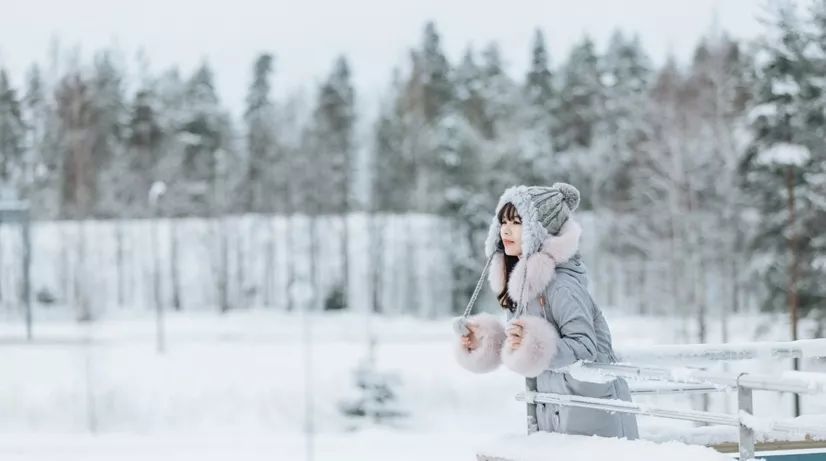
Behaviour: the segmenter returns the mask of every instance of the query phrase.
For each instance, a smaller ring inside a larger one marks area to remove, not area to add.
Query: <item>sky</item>
[[[177,63],[185,75],[206,58],[215,70],[221,99],[237,116],[241,112],[254,58],[261,52],[270,52],[276,55],[276,71],[273,81],[274,92],[282,95],[301,87],[310,96],[331,68],[336,55],[345,54],[350,61],[361,106],[377,104],[378,96],[386,90],[393,67],[406,64],[408,50],[420,43],[424,23],[433,19],[442,37],[443,46],[451,62],[458,62],[468,44],[478,50],[491,41],[499,42],[508,72],[519,78],[528,65],[533,30],[542,28],[550,49],[552,65],[560,64],[572,44],[587,33],[602,47],[615,29],[638,34],[654,61],[660,63],[671,53],[681,60],[687,60],[698,40],[716,24],[734,37],[748,39],[760,34],[762,27],[758,20],[765,0],[575,0],[449,0],[256,1],[154,0],[130,1],[100,0],[0,0],[0,67],[8,68],[16,85],[22,84],[26,68],[33,62],[46,63],[54,36],[58,38],[64,51],[77,46],[87,62],[95,51],[114,45],[123,51],[124,59],[133,73],[138,68],[136,57],[141,48],[149,59],[149,69],[156,73]]]

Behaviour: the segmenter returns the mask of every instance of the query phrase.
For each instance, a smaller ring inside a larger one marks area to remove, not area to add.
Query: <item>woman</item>
[[[571,217],[579,202],[579,191],[571,185],[558,183],[550,187],[534,187],[518,186],[507,189],[500,198],[485,245],[490,269],[488,280],[501,305],[507,312],[507,330],[491,314],[480,314],[458,321],[456,330],[461,335],[456,348],[458,362],[473,372],[486,372],[497,368],[500,363],[523,376],[537,378],[537,392],[543,392],[631,401],[627,382],[619,379],[606,383],[590,383],[575,380],[562,369],[580,360],[605,363],[616,361],[607,323],[588,291],[586,270],[577,251],[582,227]],[[638,438],[638,432],[634,415],[552,404],[537,404],[537,426],[542,431],[613,437]]]

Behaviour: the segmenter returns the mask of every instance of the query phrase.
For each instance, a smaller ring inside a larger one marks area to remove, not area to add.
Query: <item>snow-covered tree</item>
[[[86,217],[92,215],[98,192],[98,163],[95,155],[101,151],[96,148],[99,141],[97,130],[100,116],[99,108],[95,102],[93,90],[90,81],[75,70],[63,78],[56,91],[57,114],[60,120],[60,134],[63,161],[61,205],[61,216],[69,218]]]
[[[366,358],[360,362],[354,371],[355,384],[357,389],[353,392],[354,396],[346,400],[339,402],[339,409],[346,416],[353,419],[360,425],[368,423],[376,425],[395,425],[399,419],[408,416],[399,401],[398,389],[401,384],[400,377],[396,373],[380,371],[377,367],[375,357],[376,340],[371,337],[368,354]]]
[[[26,74],[26,90],[23,102],[24,111],[28,133],[28,155],[27,190],[24,195],[30,200],[34,216],[47,219],[54,219],[58,217],[60,209],[60,201],[62,160],[58,136],[58,122],[52,98],[46,96],[51,93],[42,77],[39,65],[32,65]]]
[[[312,192],[319,194],[314,202],[319,208],[318,212],[343,214],[351,210],[353,170],[355,151],[355,103],[353,87],[351,81],[349,65],[344,57],[338,57],[329,76],[319,90],[314,115],[310,126],[312,153],[314,160],[314,167],[317,173],[315,184],[311,185]]]
[[[600,62],[593,42],[589,37],[585,37],[572,48],[561,72],[561,81],[558,132],[554,138],[557,145],[557,151],[570,151],[590,147],[604,107],[604,91],[600,78]]]
[[[19,198],[23,189],[24,175],[26,168],[24,155],[26,147],[25,143],[26,129],[23,118],[20,101],[16,91],[12,87],[5,69],[0,69],[0,194],[5,188]]]
[[[244,116],[246,127],[247,170],[244,189],[246,197],[245,209],[254,212],[271,211],[273,204],[277,202],[277,196],[273,196],[274,187],[271,183],[274,177],[273,170],[286,167],[275,163],[276,141],[276,119],[275,106],[270,94],[271,90],[270,78],[273,71],[273,55],[265,53],[261,55],[256,59],[253,70],[253,80],[248,92],[246,100],[246,110]]]
[[[826,5],[816,1],[810,18],[802,19],[792,4],[781,4],[774,16],[774,21],[763,42],[757,56],[755,99],[751,113],[753,140],[742,163],[745,192],[752,198],[762,217],[756,223],[757,234],[753,240],[754,250],[762,264],[757,268],[766,284],[765,308],[772,309],[788,308],[792,317],[793,336],[797,336],[796,319],[813,309],[821,309],[826,292],[821,281],[826,273],[826,255],[821,235],[816,230],[826,226],[826,203],[823,184],[826,149],[823,143],[826,132],[824,95],[826,84],[823,79],[825,49],[824,45]]]
[[[528,162],[528,168],[522,168],[527,176],[526,183],[546,183],[555,179],[551,178],[554,172],[554,134],[556,129],[558,113],[556,108],[559,103],[557,90],[555,86],[554,75],[551,70],[549,54],[542,30],[536,30],[534,36],[531,52],[531,66],[526,76],[523,91],[523,97],[525,101],[524,114],[524,136],[519,146],[522,159]]]
[[[406,125],[409,117],[402,99],[402,84],[397,71],[388,92],[382,99],[377,120],[374,124],[371,163],[371,209],[376,211],[400,213],[409,210],[412,206],[411,193],[413,189],[414,179],[412,172],[414,158],[406,144]]]
[[[582,188],[588,190],[590,207],[596,209],[608,209],[618,212],[629,208],[632,171],[635,157],[648,135],[648,128],[645,121],[652,64],[642,48],[637,37],[627,39],[619,30],[611,37],[608,48],[601,62],[601,79],[604,89],[604,110],[597,126],[590,157],[585,168],[591,174],[583,175]]]

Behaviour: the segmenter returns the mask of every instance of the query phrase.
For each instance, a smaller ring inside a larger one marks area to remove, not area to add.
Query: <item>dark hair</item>
[[[508,309],[512,311],[516,308],[516,302],[511,299],[508,295],[508,283],[510,274],[513,269],[519,260],[518,256],[510,256],[504,252],[504,246],[500,236],[497,242],[497,249],[503,252],[504,260],[504,279],[505,281],[503,289],[497,296],[500,306],[504,309]],[[521,222],[521,218],[518,213],[515,206],[511,202],[507,202],[500,210],[497,216],[500,225],[506,220]]]

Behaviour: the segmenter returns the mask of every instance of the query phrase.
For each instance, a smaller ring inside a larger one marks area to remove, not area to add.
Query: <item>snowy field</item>
[[[471,460],[476,449],[524,433],[524,407],[512,398],[523,387],[523,379],[504,369],[485,375],[473,375],[455,365],[450,350],[449,320],[422,320],[406,317],[385,317],[366,322],[362,314],[346,313],[311,316],[305,324],[302,316],[253,310],[220,316],[211,313],[169,315],[167,353],[159,355],[155,352],[154,318],[111,319],[86,325],[69,322],[38,322],[35,344],[26,344],[22,322],[0,324],[0,460],[121,460],[304,459],[308,445],[304,433],[306,408],[304,331],[311,326],[310,371],[314,433],[313,450],[315,460]],[[357,394],[353,370],[367,354],[367,329],[378,335],[377,367],[399,375],[399,404],[410,416],[391,427],[364,425],[342,415],[337,404]],[[673,342],[678,326],[673,319],[629,316],[606,311],[618,349]],[[786,340],[787,324],[784,316],[752,315],[733,318],[735,341]],[[792,409],[789,395],[756,392],[755,413],[760,416],[788,417]],[[642,432],[656,439],[692,424],[653,418],[640,418]],[[673,396],[644,396],[636,400],[667,407],[698,408],[699,397]],[[789,362],[742,362],[729,369],[772,370],[789,369]],[[735,398],[721,394],[711,396],[711,410],[734,412]],[[803,398],[804,413],[826,413],[826,398]],[[804,369],[815,370],[820,364],[806,363]]]

